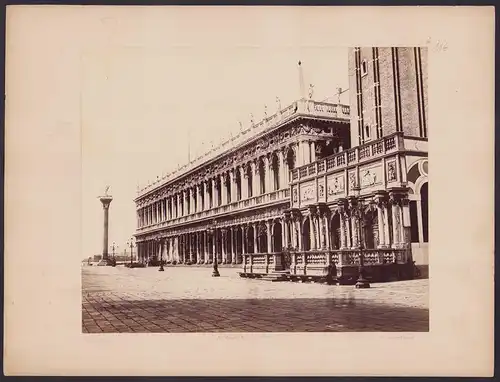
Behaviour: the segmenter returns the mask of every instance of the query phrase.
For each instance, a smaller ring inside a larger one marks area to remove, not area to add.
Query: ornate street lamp
[[[218,262],[216,250],[216,237],[215,237],[217,222],[214,220],[208,228],[207,233],[212,236],[213,244],[213,268],[212,277],[220,277],[220,274],[218,270]]]
[[[158,239],[160,247],[160,264],[159,271],[164,271],[163,262],[163,239],[159,238],[161,239]]]
[[[360,243],[359,264],[359,271],[358,269],[359,276],[357,281],[355,285],[356,288],[360,288],[362,289],[366,288],[370,288],[370,284],[368,280],[365,277],[364,258],[364,254],[363,252],[364,246],[362,242]],[[358,220],[358,225],[359,223],[359,218]]]
[[[115,242],[113,242],[112,247],[112,266],[116,266],[115,249],[115,247],[118,248],[118,246],[116,246]]]
[[[130,248],[130,264],[132,268],[133,260],[133,247],[135,246],[134,243],[134,239],[133,237],[128,241],[127,242],[127,246],[131,247]]]

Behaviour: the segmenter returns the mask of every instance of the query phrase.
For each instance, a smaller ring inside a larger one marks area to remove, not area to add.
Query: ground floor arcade
[[[408,263],[412,261],[411,250],[412,225],[415,211],[411,210],[407,189],[393,189],[362,196],[341,198],[332,203],[312,204],[299,209],[292,209],[287,206],[265,212],[255,212],[208,221],[195,227],[180,228],[175,231],[162,231],[138,238],[138,252],[140,261],[163,259],[170,263],[213,264],[214,254],[220,264],[240,264],[244,272],[265,274],[277,271],[289,271],[294,274],[323,273],[332,263],[338,267],[355,266],[362,255],[366,265],[378,265],[390,263]],[[421,222],[420,217],[428,215],[419,213],[419,225],[427,226],[427,221]]]

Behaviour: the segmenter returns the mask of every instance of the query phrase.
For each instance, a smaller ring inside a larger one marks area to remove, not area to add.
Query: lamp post
[[[220,274],[218,270],[218,263],[216,249],[216,230],[217,222],[214,220],[207,230],[207,233],[212,236],[213,244],[213,268],[212,277],[220,277]]]
[[[359,238],[360,242],[359,263],[359,271],[358,269],[359,276],[357,281],[355,285],[356,288],[364,289],[365,288],[370,288],[370,284],[368,280],[365,277],[364,259],[364,255],[363,251],[364,247],[363,243]],[[359,224],[359,218],[358,220],[358,226]]]
[[[128,241],[127,242],[127,246],[131,247],[130,248],[130,264],[132,267],[133,259],[133,247],[135,246],[134,243],[134,239],[133,237]]]
[[[161,238],[157,238],[155,239],[159,246],[160,252],[160,264],[159,271],[164,271],[163,262],[163,239]]]
[[[116,266],[115,250],[115,246],[117,248],[116,244],[114,243],[116,242],[113,242],[112,247],[112,266]]]
[[[357,281],[355,285],[356,288],[370,288],[370,284],[368,280],[365,279],[364,275],[365,271],[364,266],[364,256],[363,252],[360,252],[359,259],[359,276]]]

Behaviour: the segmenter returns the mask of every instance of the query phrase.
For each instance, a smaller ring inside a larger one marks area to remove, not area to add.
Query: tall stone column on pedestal
[[[111,186],[107,186],[105,191],[105,195],[100,197],[99,198],[102,204],[103,208],[104,215],[103,236],[103,246],[102,261],[108,262],[108,242],[109,220],[109,208],[112,200],[112,196],[108,194],[109,187]]]

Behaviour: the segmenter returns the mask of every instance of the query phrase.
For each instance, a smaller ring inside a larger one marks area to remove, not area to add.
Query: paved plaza
[[[83,333],[210,332],[346,332],[414,332],[429,331],[428,280],[418,280],[373,284],[370,289],[356,289],[352,286],[332,286],[310,283],[274,282],[238,277],[239,268],[220,268],[221,278],[212,278],[210,268],[181,266],[165,268],[165,272],[159,272],[157,267],[129,269],[123,266],[109,267],[82,266],[82,329]]]

